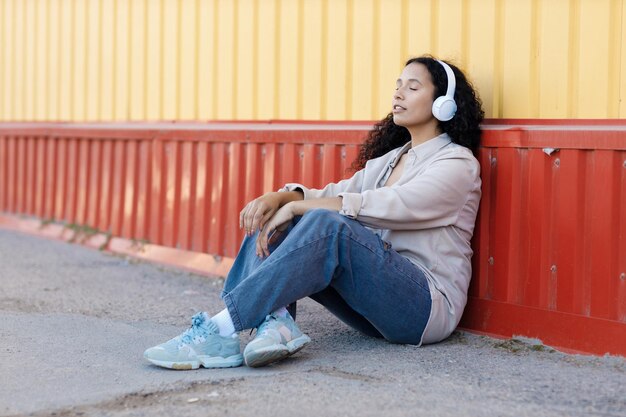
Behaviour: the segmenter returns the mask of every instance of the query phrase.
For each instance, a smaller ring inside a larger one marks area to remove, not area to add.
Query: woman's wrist
[[[301,216],[305,214],[308,210],[313,209],[320,208],[329,210],[334,211],[340,211],[342,206],[342,197],[331,197],[329,198],[321,198],[305,200],[300,200],[292,201],[286,204],[286,209],[290,211],[294,216]]]
[[[306,205],[302,203],[305,200],[294,200],[286,204],[287,207],[293,215],[294,217],[297,216],[303,216],[307,209]]]
[[[281,200],[280,201],[280,206],[286,205],[287,204],[291,202],[302,200],[304,199],[304,195],[303,192],[299,191],[287,191],[285,192],[279,192]]]

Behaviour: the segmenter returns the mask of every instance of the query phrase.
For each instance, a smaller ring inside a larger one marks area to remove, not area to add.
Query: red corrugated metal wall
[[[501,130],[502,126],[487,126],[480,155],[483,184],[483,197],[474,242],[476,250],[469,306],[462,322],[463,326],[481,331],[509,336],[516,334],[540,338],[546,343],[599,354],[608,352],[626,354],[626,128],[622,121],[604,125],[553,125],[523,126]]]
[[[264,192],[277,189],[286,182],[296,181],[315,187],[345,176],[369,125],[339,124],[238,123],[234,124],[40,125],[0,125],[0,211],[83,225],[119,236],[176,248],[234,257],[239,246],[238,213],[246,202]],[[508,120],[486,123],[483,144],[478,156],[482,166],[483,195],[475,239],[474,276],[470,291],[470,301],[461,325],[471,329],[504,336],[521,335],[540,338],[547,344],[599,354],[607,352],[626,355],[626,123],[619,121],[538,121],[534,126],[527,121]]]
[[[238,228],[238,213],[247,201],[269,190],[278,190],[285,182],[296,181],[318,186],[345,176],[357,150],[357,142],[366,130],[339,130],[330,135],[330,130],[292,128],[283,124],[276,130],[270,125],[164,125],[160,129],[121,127],[114,129],[89,126],[25,128],[17,125],[0,127],[0,211],[88,226],[113,235],[181,249],[234,257],[243,235]]]

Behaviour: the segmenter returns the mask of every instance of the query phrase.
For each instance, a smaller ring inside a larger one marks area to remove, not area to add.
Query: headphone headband
[[[447,90],[445,96],[454,99],[454,94],[456,86],[456,82],[454,74],[450,66],[446,63],[440,60],[437,60],[443,67],[446,73],[447,77]]]
[[[433,116],[440,121],[448,121],[452,119],[456,113],[457,107],[454,97],[456,82],[454,74],[450,66],[441,60],[437,60],[443,67],[447,76],[447,90],[445,96],[441,96],[434,100],[432,107]]]

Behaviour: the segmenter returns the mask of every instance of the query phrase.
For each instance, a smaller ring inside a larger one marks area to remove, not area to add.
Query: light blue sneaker
[[[164,343],[148,349],[144,353],[144,358],[156,365],[167,368],[181,370],[197,369],[201,366],[208,368],[221,368],[242,366],[243,358],[240,349],[240,341],[237,332],[231,337],[220,337],[218,328],[205,311],[192,316],[192,326],[180,335]]]
[[[264,321],[258,328],[254,339],[248,344],[244,350],[244,359],[247,366],[252,367],[260,367],[282,359],[297,352],[312,340],[307,335],[302,333],[291,316],[287,313],[286,317],[278,317],[273,314],[268,315]]]

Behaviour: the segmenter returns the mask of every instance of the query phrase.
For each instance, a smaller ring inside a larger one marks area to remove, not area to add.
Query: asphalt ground
[[[626,416],[626,358],[567,355],[530,340],[501,340],[459,331],[442,343],[421,347],[395,345],[357,333],[311,300],[300,301],[297,318],[301,329],[313,339],[303,351],[277,364],[255,370],[245,367],[220,370],[174,371],[157,368],[144,360],[141,352],[182,332],[195,312],[203,310],[212,314],[224,308],[218,294],[224,282],[218,278],[208,278],[111,255],[77,245],[0,230],[0,416],[172,416],[383,416]],[[250,338],[247,332],[242,338],[242,345]]]

